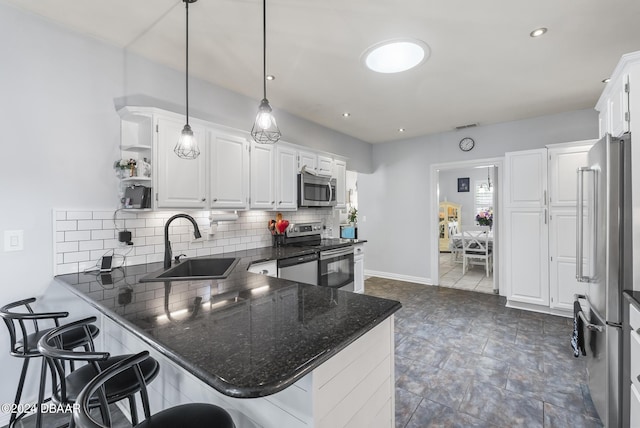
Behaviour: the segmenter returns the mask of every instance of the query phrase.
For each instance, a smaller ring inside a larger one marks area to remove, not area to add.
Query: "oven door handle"
[[[320,252],[320,260],[325,260],[329,258],[334,258],[338,257],[343,256],[353,255],[353,247],[351,246],[346,248],[341,248],[329,250],[325,250]]]

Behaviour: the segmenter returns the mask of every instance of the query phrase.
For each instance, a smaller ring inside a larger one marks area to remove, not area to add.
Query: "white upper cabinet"
[[[294,148],[282,145],[278,145],[276,151],[276,209],[281,210],[297,210],[297,153]]]
[[[270,145],[258,144],[252,141],[251,150],[250,187],[250,208],[270,210],[275,209],[275,195],[274,146]]]
[[[333,160],[331,157],[323,155],[317,155],[317,174],[327,176],[332,176],[333,172]]]
[[[587,165],[587,157],[589,148],[593,145],[593,140],[587,144],[568,147],[549,148],[549,161],[548,165],[549,171],[549,203],[551,207],[575,207],[577,202],[577,168]]]
[[[546,205],[547,191],[547,149],[532,150],[513,152],[507,153],[508,159],[506,166],[507,180],[505,191],[505,204],[509,206],[513,206],[539,208]]]
[[[207,143],[207,133],[205,128],[194,123],[190,123],[201,153],[197,159],[191,160],[179,158],[173,151],[184,126],[184,119],[160,116],[156,120],[157,143],[155,169],[157,178],[156,182],[157,208],[187,208],[202,209],[207,206],[206,195],[206,175]]]
[[[629,84],[628,75],[623,75],[613,83],[613,90],[611,94],[611,97],[608,102],[609,118],[610,118],[609,129],[609,133],[613,136],[619,136],[626,132],[629,132],[630,117],[629,112]]]
[[[317,173],[317,154],[312,152],[304,151],[298,151],[298,171],[301,171],[304,166],[306,170]]]
[[[249,143],[246,138],[212,129],[208,132],[210,136],[209,153],[209,207],[216,209],[244,209],[248,207],[249,179]]]
[[[346,208],[346,161],[336,159],[333,163],[333,172],[332,176],[336,179],[336,208]]]

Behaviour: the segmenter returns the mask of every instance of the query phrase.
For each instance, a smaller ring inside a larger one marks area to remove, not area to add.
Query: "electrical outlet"
[[[23,234],[23,230],[13,230],[9,231],[4,231],[4,249],[6,252],[15,251],[21,251],[24,249]]]

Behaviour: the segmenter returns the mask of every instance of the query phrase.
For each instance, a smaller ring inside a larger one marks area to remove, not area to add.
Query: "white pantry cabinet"
[[[507,153],[505,157],[505,282],[509,306],[567,315],[573,313],[573,293],[585,293],[585,285],[576,281],[576,191],[577,187],[576,168],[587,165],[587,153],[595,141],[589,140],[573,143],[550,145],[543,149]]]
[[[210,145],[208,150],[209,156],[209,207],[217,209],[244,209],[248,207],[249,185],[249,140],[243,136],[234,135],[214,129],[209,131]]]
[[[549,158],[549,247],[550,265],[549,269],[550,307],[557,309],[569,311],[573,310],[573,294],[586,294],[588,284],[576,281],[576,246],[577,168],[587,165],[587,159],[588,151],[596,140],[591,140],[582,145],[562,146],[563,145],[549,146],[548,150]],[[585,235],[585,242],[591,239]]]
[[[508,300],[528,304],[548,306],[549,302],[548,261],[548,214],[546,205],[547,185],[547,148],[505,153],[505,178],[505,280],[508,291]]]
[[[272,210],[275,208],[274,157],[274,145],[259,144],[252,140],[251,151],[250,184],[250,207],[257,209]]]
[[[276,210],[297,210],[297,153],[295,148],[279,144],[276,149]]]
[[[190,123],[200,150],[200,156],[194,160],[180,159],[173,151],[184,126],[184,119],[167,116],[159,116],[156,120],[157,146],[155,167],[156,175],[156,208],[181,208],[204,209],[207,205],[206,179],[207,141],[207,129],[195,123]]]

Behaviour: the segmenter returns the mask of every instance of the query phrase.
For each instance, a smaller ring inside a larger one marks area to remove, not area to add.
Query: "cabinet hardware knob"
[[[215,198],[214,197],[213,202],[217,202],[217,198]]]
[[[272,205],[275,204],[275,201],[272,201],[271,203]]]
[[[201,201],[204,201],[202,202],[206,201],[206,198],[202,198]]]
[[[282,204],[283,202],[284,201],[279,201],[279,204]]]

